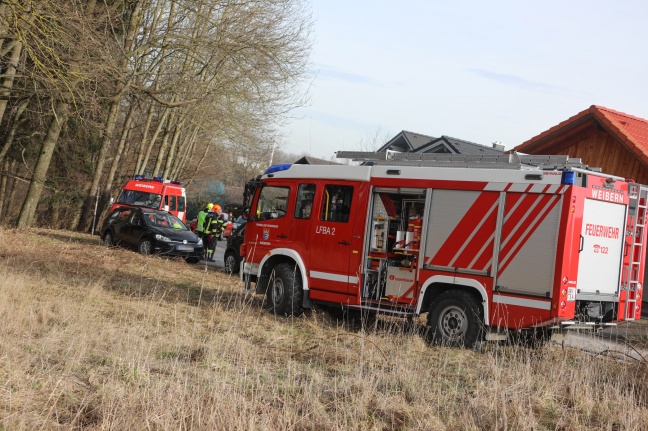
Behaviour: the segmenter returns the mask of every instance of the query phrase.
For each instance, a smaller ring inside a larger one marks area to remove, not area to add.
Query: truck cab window
[[[353,195],[353,186],[326,185],[324,191],[322,202],[322,206],[320,214],[320,219],[323,221],[347,223],[349,220]]]
[[[260,220],[264,220],[282,218],[286,215],[290,188],[286,187],[266,186],[260,192],[256,207],[256,215]]]
[[[299,185],[296,201],[294,217],[298,219],[310,219],[311,217],[313,201],[315,190],[315,184],[304,183]]]

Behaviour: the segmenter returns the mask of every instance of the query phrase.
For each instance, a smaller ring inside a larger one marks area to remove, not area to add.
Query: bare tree
[[[0,1],[0,65],[0,105],[0,159],[20,160],[21,171],[31,183],[28,192],[18,194],[24,198],[18,226],[29,226],[40,203],[57,212],[49,218],[86,230],[98,189],[105,204],[116,182],[136,172],[152,172],[185,180],[227,169],[226,159],[236,164],[243,160],[244,172],[257,170],[276,136],[276,130],[291,109],[306,102],[299,83],[305,79],[310,48],[310,18],[302,0],[100,0],[37,1],[5,0]]]

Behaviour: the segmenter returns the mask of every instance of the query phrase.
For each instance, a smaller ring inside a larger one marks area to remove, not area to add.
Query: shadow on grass
[[[130,250],[118,248],[110,250],[100,244],[98,237],[71,232],[69,235],[61,231],[40,231],[35,233],[40,237],[53,239],[53,243],[46,242],[33,248],[24,249],[14,254],[7,254],[8,265],[17,273],[24,272],[44,280],[68,282],[79,285],[101,283],[105,289],[129,297],[178,302],[194,306],[208,307],[216,304],[226,309],[233,309],[254,302],[242,290],[232,284],[238,280],[219,272],[216,268],[206,267],[202,265],[185,263],[182,258],[166,258],[162,256],[142,256]],[[64,246],[71,243],[83,245],[71,249]],[[85,247],[90,244],[96,247]]]
[[[319,306],[315,312],[321,311],[321,323],[326,326],[332,328],[342,328],[351,332],[366,332],[415,336],[423,336],[427,328],[416,319],[410,320],[399,317],[393,317],[386,315],[379,315],[374,312],[362,311],[336,306]]]
[[[42,236],[50,238],[66,243],[75,243],[87,245],[101,245],[101,238],[97,235],[92,235],[85,233],[72,232],[60,231],[37,231],[36,234]]]

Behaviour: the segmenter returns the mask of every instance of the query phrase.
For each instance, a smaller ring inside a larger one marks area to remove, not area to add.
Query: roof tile
[[[620,139],[636,152],[639,157],[645,160],[648,159],[648,120],[637,117],[600,106],[595,105],[591,108],[597,109],[599,118],[603,117],[609,120],[611,131]]]
[[[637,117],[597,105],[592,105],[587,109],[554,126],[538,135],[513,148],[517,151],[522,152],[533,152],[534,147],[546,140],[551,139],[552,135],[561,133],[561,129],[588,117],[594,118],[603,125],[641,159],[648,165],[648,120]]]

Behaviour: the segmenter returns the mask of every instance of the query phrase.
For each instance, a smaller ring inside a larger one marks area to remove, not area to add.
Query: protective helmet
[[[208,203],[206,206],[206,207],[208,210],[212,210],[213,206],[213,204],[212,203]]]
[[[222,210],[221,206],[217,204],[213,205],[213,206],[212,210],[216,212],[221,212]]]

